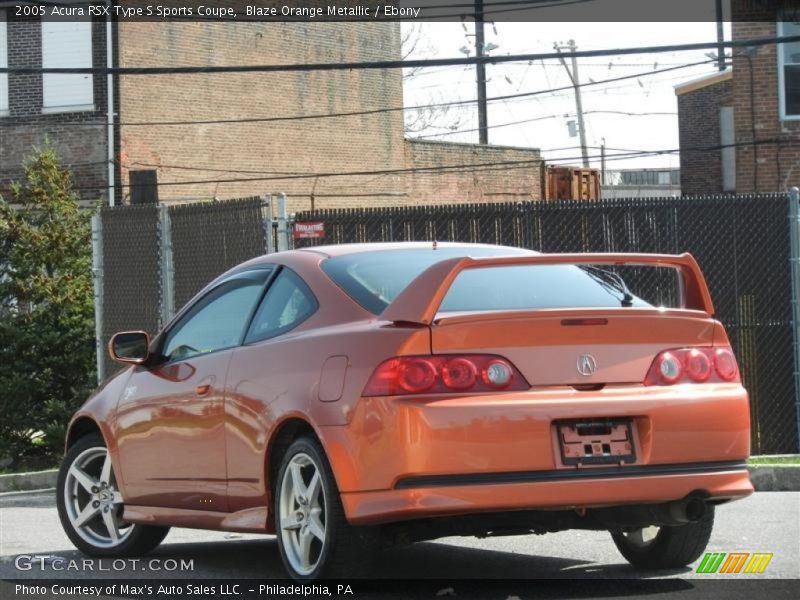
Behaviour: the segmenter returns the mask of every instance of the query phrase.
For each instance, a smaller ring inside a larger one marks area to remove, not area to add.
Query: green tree
[[[53,148],[45,147],[24,161],[24,181],[12,184],[10,202],[0,196],[0,458],[11,457],[17,465],[36,457],[59,454],[62,450],[68,417],[83,401],[94,377],[94,338],[91,266],[91,231],[88,211],[79,207],[77,194],[73,191],[70,172],[61,166],[59,158]]]

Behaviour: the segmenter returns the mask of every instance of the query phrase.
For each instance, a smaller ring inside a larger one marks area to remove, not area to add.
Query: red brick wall
[[[409,143],[404,140],[402,111],[368,115],[295,121],[173,126],[121,126],[121,160],[126,168],[158,168],[160,199],[226,198],[283,191],[290,197],[290,211],[310,208],[312,193],[317,208],[476,200],[505,200],[511,197],[536,195],[539,188],[513,170],[511,176],[462,174],[442,176],[397,173],[385,175],[290,178],[294,174],[395,170],[417,165],[485,161],[482,157],[539,156],[528,151],[497,149],[462,149],[457,145]],[[246,74],[123,76],[121,82],[121,122],[233,119],[368,110],[402,106],[402,79],[400,70],[356,70]],[[127,23],[120,24],[120,66],[219,65],[387,60],[400,58],[400,27],[398,23]],[[173,186],[162,185],[170,181],[271,178],[263,181],[209,183]]]
[[[737,148],[737,192],[768,191],[783,191],[792,186],[800,184],[800,121],[781,121],[779,113],[777,50],[776,45],[759,46],[751,60],[742,55],[740,50],[735,50],[733,92],[737,143],[750,143],[755,139],[759,144],[755,146],[744,145]],[[733,40],[775,36],[777,32],[776,17],[761,13],[745,12],[733,2],[734,17],[739,19],[758,18],[770,20],[734,22],[732,26]],[[751,61],[752,65],[752,86],[751,81]]]
[[[691,150],[691,148],[703,148],[720,144],[720,107],[732,106],[732,79],[724,81],[679,94],[677,98],[679,117],[680,165],[681,193],[687,195],[718,193],[723,192],[721,150]]]

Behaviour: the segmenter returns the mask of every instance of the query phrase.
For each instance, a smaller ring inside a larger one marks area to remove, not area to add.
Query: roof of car
[[[317,262],[321,259],[363,253],[397,250],[420,249],[433,249],[434,242],[385,242],[383,243],[361,243],[317,246],[261,255],[238,265],[222,276],[227,276],[240,270],[267,263],[282,263],[290,265],[297,262],[304,263],[315,258]],[[436,242],[436,248],[464,248],[465,256],[469,256],[469,248],[507,248],[511,254],[518,254],[522,252],[529,252],[534,255],[538,252],[507,246],[454,242]]]
[[[393,250],[446,248],[504,248],[505,246],[486,244],[465,243],[459,242],[430,242],[393,242],[371,243],[360,243],[318,246],[305,248],[298,250],[304,252],[313,252],[330,257],[369,252]],[[517,248],[507,247],[516,251],[520,250]]]

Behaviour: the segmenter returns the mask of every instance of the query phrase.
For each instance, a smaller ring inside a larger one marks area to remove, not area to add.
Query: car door
[[[295,272],[285,266],[280,268],[255,313],[242,346],[236,349],[231,364],[227,385],[225,408],[227,415],[227,457],[229,510],[236,511],[253,508],[265,508],[267,497],[264,478],[264,459],[268,435],[276,415],[292,406],[298,397],[304,397],[298,388],[315,386],[317,377],[310,377],[303,369],[310,357],[297,345],[301,336],[295,335],[297,328],[312,326],[312,317],[317,311],[319,304],[311,289]],[[314,375],[318,374],[317,366]]]
[[[194,302],[158,339],[155,364],[134,369],[119,401],[116,422],[121,470],[127,491],[126,503],[132,504],[215,511],[227,511],[226,484],[224,389],[232,352],[239,345],[272,271],[271,267],[251,270],[234,275],[219,283]]]

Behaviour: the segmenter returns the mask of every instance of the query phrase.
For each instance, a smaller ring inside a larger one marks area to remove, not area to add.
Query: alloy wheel
[[[279,503],[280,532],[286,557],[294,570],[300,575],[308,575],[315,570],[322,556],[326,541],[326,509],[325,496],[320,469],[313,459],[306,453],[295,454],[285,468],[281,484]]]
[[[105,447],[91,447],[80,453],[71,464],[67,473],[63,493],[67,516],[74,531],[86,542],[98,548],[113,548],[124,542],[132,532],[134,526],[122,520],[123,504],[122,497],[117,487],[109,453]]]

